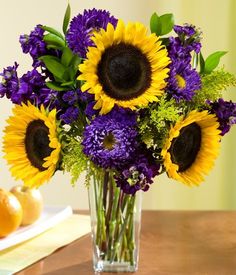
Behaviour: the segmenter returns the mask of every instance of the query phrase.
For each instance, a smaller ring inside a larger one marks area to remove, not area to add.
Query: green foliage
[[[150,19],[150,27],[151,33],[153,33],[160,34],[161,32],[161,28],[160,17],[156,14],[158,13],[153,13],[153,14]]]
[[[65,71],[66,73],[66,68],[60,61],[60,59],[54,56],[49,55],[45,55],[40,57],[39,60],[43,61],[43,62],[49,71],[57,78],[63,81],[63,80],[67,80],[66,78]]]
[[[156,33],[157,36],[161,36],[167,34],[172,31],[174,24],[174,18],[173,14],[165,14],[161,16],[158,16],[157,13],[155,13],[151,16],[150,23],[150,28],[152,33]]]
[[[62,38],[54,34],[50,33],[49,33],[45,35],[44,34],[43,40],[47,43],[48,47],[50,45],[55,46],[55,48],[60,48],[58,49],[65,47],[65,40]]]
[[[55,81],[51,81],[46,83],[47,86],[57,91],[63,91],[70,90],[76,88],[77,88],[77,82],[76,77],[78,69],[78,65],[80,64],[81,60],[81,59],[78,55],[74,55],[70,49],[66,46],[60,49],[62,50],[62,54],[61,58],[58,58],[54,56],[48,55],[42,56],[38,59],[42,61],[43,61],[48,70],[53,74]],[[60,39],[62,38],[57,38]]]
[[[147,111],[142,119],[138,121],[139,132],[141,136],[142,141],[146,144],[148,148],[152,147],[157,149],[162,147],[169,132],[170,125],[175,123],[180,117],[180,110],[177,105],[174,99],[167,101],[164,95],[157,104],[153,104]]]
[[[71,11],[70,5],[69,2],[64,16],[63,25],[63,33],[66,35],[68,27],[70,21]]]
[[[205,61],[201,53],[200,56],[200,73],[203,74],[210,74],[218,65],[222,56],[223,56],[228,52],[224,51],[217,51],[208,56]]]
[[[196,91],[196,93],[192,100],[193,104],[193,108],[201,108],[201,106],[205,106],[206,104],[206,100],[215,101],[222,97],[222,91],[226,90],[228,87],[232,86],[236,86],[236,77],[232,74],[228,72],[226,72],[223,68],[218,70],[210,72],[210,74],[202,75],[202,88],[198,91]]]
[[[58,31],[51,27],[47,26],[42,26],[41,28],[49,33],[53,34],[59,37],[63,40],[65,40],[64,36]]]
[[[71,184],[74,185],[83,171],[87,170],[88,164],[88,158],[84,155],[80,141],[71,138],[70,142],[63,148],[63,152],[62,165],[64,171],[70,172],[71,176]]]

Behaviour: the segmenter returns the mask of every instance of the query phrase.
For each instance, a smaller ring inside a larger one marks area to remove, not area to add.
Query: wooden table
[[[223,211],[143,211],[142,222],[139,269],[136,275],[150,275],[167,274],[190,275],[194,274],[203,275],[232,275],[236,274],[236,212]],[[87,275],[94,274],[92,267],[91,244],[90,235],[87,235],[63,248],[46,258],[18,273],[18,275],[36,275],[40,274],[55,275]],[[124,275],[125,273],[119,273]]]

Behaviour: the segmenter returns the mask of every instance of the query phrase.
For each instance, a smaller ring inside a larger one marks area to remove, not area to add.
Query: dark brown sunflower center
[[[187,126],[182,128],[178,137],[174,139],[173,140],[170,148],[169,151],[171,155],[171,159],[173,163],[178,164],[179,168],[178,172],[183,172],[189,168],[194,162],[197,156],[200,149],[201,143],[201,130],[200,126],[196,123],[192,123]]]
[[[103,145],[105,149],[112,150],[116,142],[114,135],[111,133],[110,133],[104,137],[103,141]]]
[[[151,68],[150,63],[148,59],[139,49],[132,45],[122,43],[117,45],[114,45],[106,49],[102,56],[100,63],[98,65],[98,74],[99,80],[103,87],[104,92],[109,96],[115,99],[122,100],[129,100],[137,97],[144,93],[146,89],[150,87],[151,81]]]
[[[30,122],[26,130],[25,141],[25,147],[28,159],[29,159],[32,165],[33,166],[37,168],[41,171],[46,170],[43,166],[42,166],[44,162],[44,158],[50,155],[53,149],[49,147],[49,145],[50,141],[48,136],[49,134],[49,130],[42,120],[35,120],[31,122]]]

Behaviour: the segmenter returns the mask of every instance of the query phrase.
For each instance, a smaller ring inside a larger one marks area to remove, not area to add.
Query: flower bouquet
[[[19,77],[17,72],[18,64],[5,68],[1,74],[0,96],[9,98],[14,104],[13,114],[7,121],[3,145],[5,157],[15,178],[23,180],[24,184],[38,187],[52,177],[57,170],[68,171],[72,176],[72,185],[76,182],[82,171],[86,172],[85,184],[88,188],[92,228],[94,269],[98,271],[136,271],[138,262],[138,243],[140,227],[141,205],[140,194],[144,191],[149,190],[154,178],[165,172],[168,177],[188,185],[199,185],[212,167],[218,154],[222,137],[230,130],[231,125],[236,123],[236,103],[222,99],[222,91],[231,86],[236,86],[236,78],[223,67],[218,68],[219,60],[226,52],[218,51],[204,58],[201,52],[201,31],[193,25],[187,24],[180,26],[174,24],[173,14],[166,14],[159,16],[155,13],[151,16],[150,25],[151,32],[141,23],[125,23],[104,10],[87,10],[70,20],[70,6],[68,6],[63,20],[63,33],[45,25],[37,25],[29,35],[20,35],[20,42],[23,52],[30,55],[33,61],[31,70]]]

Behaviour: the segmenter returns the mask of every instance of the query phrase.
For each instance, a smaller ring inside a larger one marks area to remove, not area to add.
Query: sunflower
[[[8,124],[5,129],[4,143],[3,148],[5,154],[5,158],[11,167],[10,170],[13,176],[17,179],[22,179],[27,186],[39,186],[44,182],[49,180],[55,172],[59,159],[61,146],[57,138],[56,115],[56,111],[55,109],[49,112],[47,112],[43,106],[39,109],[28,102],[28,105],[22,104],[21,106],[17,104],[13,110],[13,114],[7,121]]]
[[[81,89],[95,95],[96,102],[94,109],[101,109],[99,114],[106,114],[116,105],[133,110],[137,107],[147,106],[149,102],[158,101],[158,97],[162,95],[163,91],[167,84],[165,80],[168,76],[169,69],[167,67],[170,62],[166,49],[161,43],[155,34],[147,35],[147,28],[143,25],[139,23],[130,23],[125,26],[122,20],[119,20],[116,28],[109,23],[106,31],[102,29],[98,32],[94,33],[93,40],[95,47],[89,47],[86,59],[83,64],[79,65],[80,74],[78,80],[84,81]]]
[[[210,114],[206,111],[199,112],[197,111],[193,111],[185,118],[183,118],[179,121],[170,129],[169,136],[161,152],[164,162],[164,166],[169,177],[182,182],[185,184],[190,185],[194,184],[199,185],[203,180],[203,174],[208,174],[214,163],[219,151],[221,135],[220,135],[219,124],[215,115]]]

